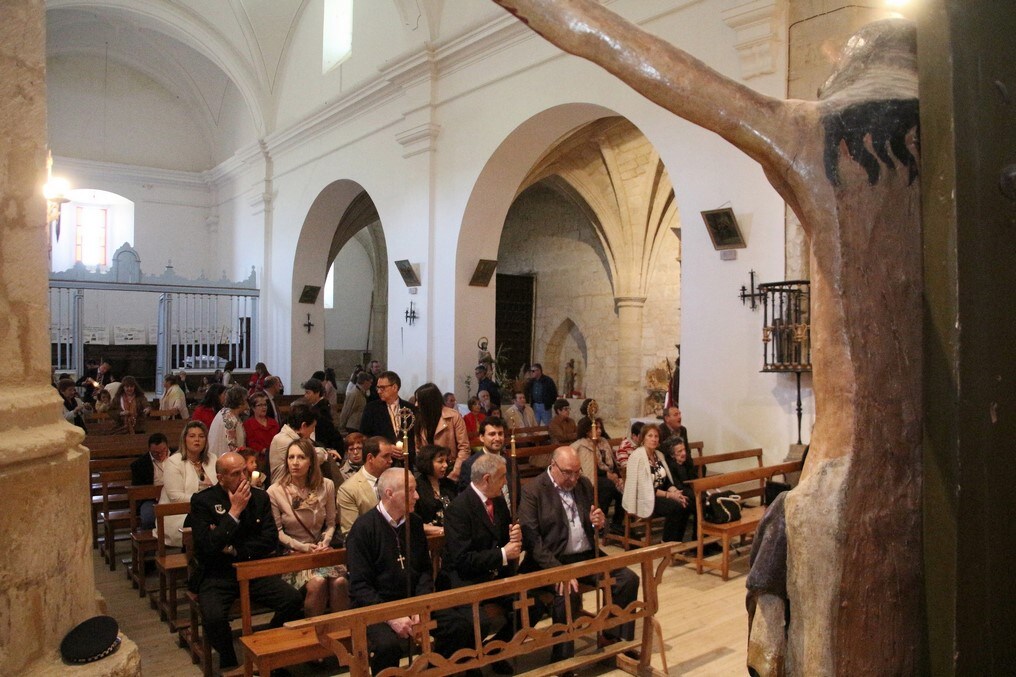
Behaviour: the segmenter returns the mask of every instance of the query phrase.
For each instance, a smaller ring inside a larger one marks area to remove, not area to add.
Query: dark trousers
[[[143,529],[154,529],[156,526],[156,520],[154,507],[156,503],[154,500],[149,500],[141,503],[139,507],[140,527]]]
[[[372,674],[376,675],[384,669],[398,666],[402,655],[407,646],[407,640],[399,638],[387,623],[378,623],[367,627],[366,631],[369,653],[369,661]]]
[[[436,641],[436,651],[447,658],[461,648],[478,648],[474,644],[472,607],[465,605],[441,611],[435,612],[434,618],[437,622],[437,628],[433,634]],[[488,600],[481,605],[480,622],[482,638],[494,633],[492,639],[508,642],[512,639],[518,623],[513,624],[513,597],[502,597]]]
[[[599,508],[603,511],[605,516],[608,514],[611,504],[614,504],[614,514],[611,520],[612,524],[620,526],[623,522],[624,516],[626,512],[622,506],[622,492],[619,491],[613,482],[609,480],[605,474],[598,475],[598,488]]]
[[[680,542],[684,540],[684,535],[691,511],[675,500],[667,498],[663,498],[656,496],[652,517],[664,517],[663,541]]]
[[[233,638],[229,623],[229,614],[233,603],[239,596],[239,586],[235,578],[220,578],[208,577],[201,581],[198,594],[203,620],[203,626],[210,644],[220,655],[220,668],[225,669],[239,665],[233,646]],[[280,627],[283,623],[303,618],[303,601],[301,593],[277,576],[250,580],[251,599],[256,603],[272,609],[275,613],[270,627]]]
[[[627,568],[612,570],[610,574],[614,581],[611,587],[612,603],[623,608],[636,599],[640,582],[639,577]],[[551,610],[551,616],[554,623],[564,624],[566,620],[566,599],[564,595],[557,594],[555,589]],[[634,638],[634,622],[629,622],[603,632],[605,637],[618,640],[630,640]],[[557,661],[572,657],[574,653],[574,645],[572,641],[553,645],[552,660]],[[592,550],[587,552],[558,557],[563,565],[592,559],[593,555]],[[581,594],[571,593],[567,596],[571,606],[573,620],[581,608]],[[596,585],[596,580],[592,575],[578,579],[581,584]],[[537,619],[547,612],[545,607],[538,603],[534,607]]]

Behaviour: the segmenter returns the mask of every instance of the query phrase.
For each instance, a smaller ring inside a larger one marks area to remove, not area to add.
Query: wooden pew
[[[703,519],[705,493],[711,490],[722,489],[746,483],[761,482],[764,488],[765,481],[775,475],[800,471],[803,465],[800,460],[771,466],[766,466],[705,477],[689,482],[695,494],[696,509],[697,537],[695,555],[692,559],[679,553],[674,556],[682,561],[695,562],[697,573],[702,574],[704,569],[720,569],[723,581],[729,578],[730,550],[731,539],[738,536],[743,543],[746,536],[754,533],[765,511],[765,506],[742,507],[740,520],[723,524],[711,523]],[[717,564],[706,559],[704,555],[704,545],[716,542],[721,543],[721,563]]]
[[[659,608],[657,589],[670,559],[670,545],[660,545],[500,580],[287,623],[279,632],[290,631],[289,639],[295,641],[313,632],[320,643],[337,656],[341,664],[348,666],[352,677],[367,677],[369,673],[366,626],[402,616],[420,614],[422,629],[434,628],[434,612],[464,605],[472,608],[474,638],[481,638],[480,608],[486,600],[507,595],[517,596],[521,619],[518,629],[511,642],[491,641],[477,649],[461,649],[448,660],[436,653],[428,631],[420,634],[421,649],[410,666],[395,668],[385,674],[398,675],[446,675],[480,668],[500,660],[510,660],[556,644],[585,637],[591,640],[595,648],[598,634],[627,622],[642,619],[640,639],[612,644],[594,653],[580,653],[571,658],[543,665],[527,674],[539,677],[559,674],[614,658],[618,668],[630,674],[647,675],[665,675],[650,665],[654,631],[663,640],[655,616]],[[597,576],[599,592],[606,601],[596,614],[572,616],[569,604],[565,623],[536,627],[538,620],[529,614],[535,598],[554,585],[583,576]],[[603,574],[615,569],[630,566],[639,567],[641,597],[624,610],[611,603],[610,583]],[[246,648],[260,633],[242,639]],[[638,652],[637,660],[624,654],[630,651]],[[266,666],[261,664],[261,674],[266,674]]]
[[[138,589],[140,597],[144,598],[147,593],[147,588],[145,567],[148,554],[156,552],[156,538],[152,529],[141,529],[138,511],[139,505],[143,502],[149,500],[158,501],[161,495],[162,485],[140,485],[127,487],[128,507],[130,520],[131,556],[129,563],[125,562],[132,585]]]
[[[167,552],[165,541],[166,530],[165,518],[172,515],[189,515],[190,501],[185,502],[160,504],[155,505],[156,525],[156,552],[155,563],[159,579],[159,598],[152,597],[152,606],[159,611],[161,620],[168,621],[170,632],[176,632],[186,625],[178,621],[177,611],[179,599],[178,592],[179,583],[185,580],[187,573],[187,561],[185,553]]]
[[[250,595],[250,583],[252,579],[322,567],[346,565],[346,549],[335,549],[319,553],[302,553],[234,564],[240,589],[239,597],[243,642],[245,649],[245,675],[251,675],[256,664],[261,674],[269,674],[271,670],[331,656],[331,652],[319,643],[313,631],[294,633],[284,628],[263,630],[254,634],[253,617],[255,612]],[[429,551],[435,571],[440,568],[440,554],[444,545],[444,535],[432,535],[427,538]],[[192,626],[195,619],[192,614]]]
[[[115,570],[116,560],[116,542],[117,530],[129,528],[130,519],[127,507],[127,488],[131,483],[131,474],[130,469],[124,470],[110,470],[99,473],[97,479],[99,487],[101,502],[97,516],[101,522],[104,536],[100,548],[100,555],[104,557],[111,571]]]

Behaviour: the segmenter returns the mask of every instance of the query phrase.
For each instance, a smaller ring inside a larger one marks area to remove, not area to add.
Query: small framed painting
[[[700,212],[709,233],[714,249],[719,250],[746,248],[746,243],[738,225],[733,211],[731,208],[711,210]]]

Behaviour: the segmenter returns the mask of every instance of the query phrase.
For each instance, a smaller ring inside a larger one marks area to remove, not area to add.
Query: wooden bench
[[[128,507],[130,520],[131,556],[129,561],[125,561],[128,575],[133,587],[137,588],[139,592],[139,597],[145,597],[147,593],[146,566],[148,555],[156,552],[156,537],[152,529],[141,529],[139,507],[142,502],[152,500],[157,502],[161,495],[162,485],[127,486]]]
[[[255,612],[250,595],[250,580],[262,577],[296,572],[313,568],[346,565],[346,549],[335,549],[319,553],[303,553],[234,564],[240,589],[239,601],[242,632],[242,642],[245,648],[244,675],[252,675],[255,665],[261,674],[270,674],[271,670],[331,656],[331,652],[320,644],[315,633],[311,630],[296,632],[283,628],[270,629],[254,632],[253,617]],[[429,551],[435,571],[440,568],[440,555],[444,545],[444,535],[432,535],[427,537]],[[192,614],[192,626],[196,619]]]
[[[179,584],[187,577],[187,559],[184,553],[168,552],[165,542],[166,531],[165,518],[174,515],[188,515],[191,503],[187,502],[159,504],[155,505],[156,525],[156,551],[155,564],[159,579],[159,594],[157,598],[153,596],[151,602],[153,607],[159,611],[161,620],[168,622],[170,632],[176,632],[186,626],[178,620]]]
[[[366,630],[369,625],[408,615],[419,614],[423,631],[420,636],[421,652],[408,666],[390,669],[385,675],[445,675],[477,669],[501,660],[510,660],[563,642],[586,638],[596,647],[596,639],[603,631],[642,618],[641,638],[612,644],[594,653],[578,653],[571,658],[542,665],[526,674],[535,677],[556,675],[613,658],[618,668],[630,674],[647,675],[665,675],[650,664],[654,632],[662,639],[655,616],[659,608],[657,589],[670,559],[670,546],[659,545],[634,551],[485,583],[287,623],[283,629],[296,633],[314,632],[319,642],[337,656],[341,665],[348,665],[351,677],[366,677],[370,674]],[[593,615],[573,615],[567,604],[565,623],[536,627],[538,619],[531,617],[530,609],[536,598],[557,584],[587,576],[598,577],[597,591],[606,602]],[[473,635],[478,649],[460,649],[448,660],[436,653],[428,630],[435,628],[434,612],[466,605],[472,609]],[[492,641],[481,645],[481,606],[488,600],[505,596],[517,597],[516,608],[520,611],[519,627],[510,642]],[[639,566],[641,597],[623,610],[611,602],[609,571],[628,566]],[[637,660],[624,654],[630,651],[638,652]],[[289,635],[289,641],[296,641],[297,635]]]
[[[128,529],[130,524],[130,517],[127,502],[127,488],[131,483],[131,470],[112,470],[100,472],[97,477],[101,501],[96,518],[102,525],[103,539],[100,545],[100,555],[104,557],[111,571],[115,570],[116,560],[116,540],[118,531]]]
[[[800,471],[803,465],[801,461],[797,461],[704,477],[690,482],[695,497],[696,507],[697,541],[693,559],[679,552],[674,557],[682,561],[695,563],[697,573],[702,574],[705,569],[720,569],[723,580],[729,579],[730,547],[733,538],[738,537],[743,544],[746,536],[754,533],[765,511],[765,506],[742,507],[740,520],[723,524],[717,524],[704,520],[703,512],[706,493],[711,490],[723,489],[747,483],[760,482],[764,486],[765,481],[776,475]],[[704,555],[704,546],[715,541],[721,544],[721,562],[717,564],[706,559]]]

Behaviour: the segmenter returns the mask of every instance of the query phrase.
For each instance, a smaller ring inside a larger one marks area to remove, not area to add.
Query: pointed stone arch
[[[583,386],[578,382],[585,374],[588,363],[588,349],[585,335],[571,317],[566,317],[553,333],[547,343],[545,350],[545,355],[542,361],[544,369],[563,376],[559,385],[559,392],[564,396],[566,392],[563,378],[569,360],[575,360],[573,367],[579,389]]]

